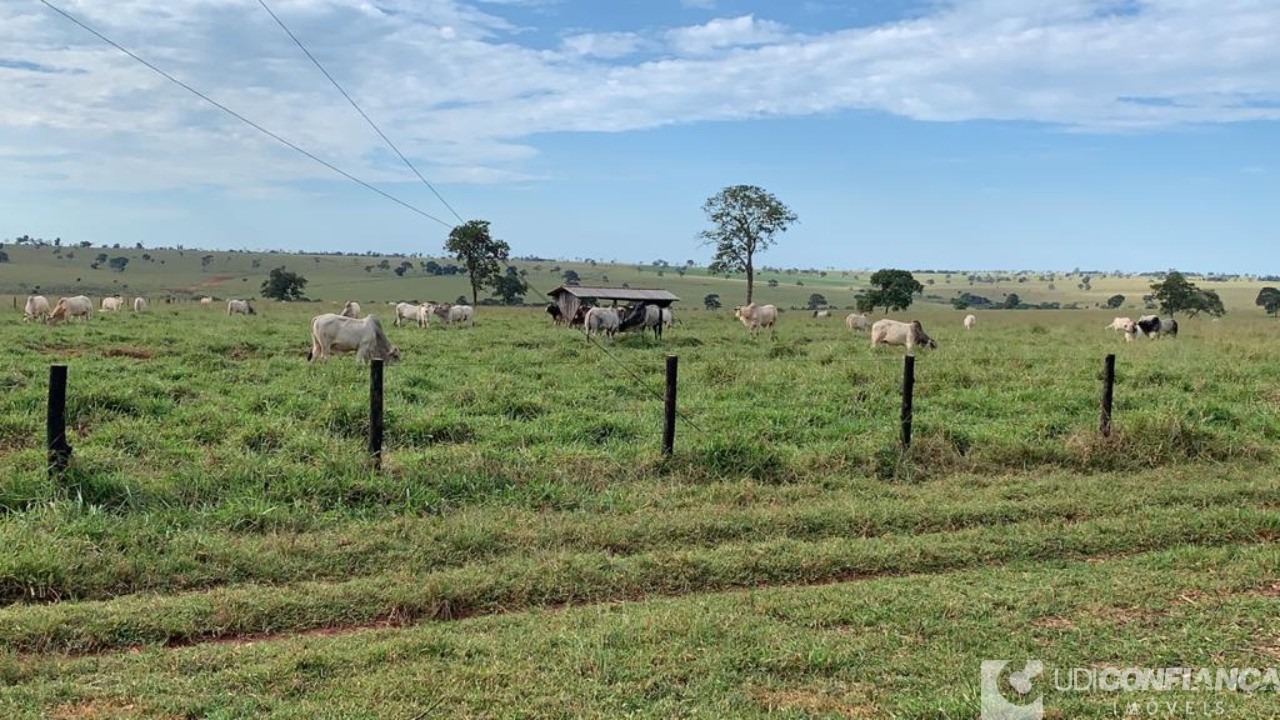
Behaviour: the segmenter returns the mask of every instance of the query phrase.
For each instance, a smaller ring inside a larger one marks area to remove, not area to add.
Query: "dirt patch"
[[[216,275],[206,280],[201,282],[199,286],[206,287],[213,286],[225,282],[229,280],[234,279],[235,275]]]
[[[64,347],[47,347],[39,350],[42,354],[65,358],[73,358],[83,356],[84,350],[80,348]]]
[[[877,707],[867,699],[865,693],[855,686],[841,683],[830,687],[806,686],[787,688],[755,688],[749,691],[751,698],[771,712],[799,711],[807,714],[828,715],[849,718],[868,718],[881,716]]]
[[[1059,631],[1075,629],[1075,624],[1069,619],[1059,616],[1049,616],[1036,619],[1032,623],[1034,627]]]
[[[141,360],[151,360],[154,356],[154,352],[145,348],[127,347],[118,347],[116,348],[108,348],[101,351],[102,357],[126,357]]]

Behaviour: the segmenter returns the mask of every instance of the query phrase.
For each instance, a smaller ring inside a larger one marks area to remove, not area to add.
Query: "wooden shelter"
[[[629,303],[644,302],[666,307],[679,300],[678,296],[664,289],[640,288],[624,288],[572,285],[560,285],[547,293],[557,304],[564,318],[569,319],[574,318],[584,301],[588,300],[603,301],[612,301],[616,305],[620,301]]]

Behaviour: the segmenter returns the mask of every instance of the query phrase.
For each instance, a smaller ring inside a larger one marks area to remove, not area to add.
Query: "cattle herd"
[[[311,347],[308,353],[308,360],[324,360],[333,352],[354,352],[361,363],[377,358],[392,363],[399,360],[399,349],[389,343],[380,323],[375,316],[360,317],[362,310],[358,302],[348,300],[338,314],[329,313],[316,316],[311,320]],[[580,306],[573,318],[566,319],[557,304],[547,305],[546,310],[556,324],[582,327],[588,339],[601,336],[612,338],[616,333],[631,330],[652,330],[660,340],[664,328],[674,328],[674,314],[670,306],[647,302],[638,302],[626,307]],[[916,346],[937,349],[937,343],[927,335],[919,321],[904,322],[888,319],[871,322],[864,313],[851,313],[844,320],[850,332],[870,330],[871,346],[902,346],[912,351]],[[393,302],[396,327],[410,321],[426,328],[434,316],[441,325],[462,324],[473,327],[475,312],[471,305]],[[84,295],[61,297],[53,306],[43,295],[30,295],[24,305],[24,320],[43,320],[48,324],[91,319],[94,303]],[[1144,314],[1136,320],[1118,316],[1105,328],[1122,332],[1127,342],[1141,336],[1155,339],[1161,336],[1176,337],[1178,329],[1177,321]],[[735,308],[735,315],[755,339],[764,328],[774,337],[779,314],[775,305],[750,303]],[[228,315],[257,315],[250,299],[230,299],[225,307]],[[117,295],[103,298],[100,305],[101,312],[118,312],[127,308],[124,299]],[[148,305],[146,298],[136,297],[131,304],[135,313],[146,312]],[[976,327],[977,318],[971,314],[964,317],[962,324],[967,331]],[[831,310],[815,310],[814,319],[830,318]],[[210,296],[199,298],[200,305],[210,305],[215,301]]]

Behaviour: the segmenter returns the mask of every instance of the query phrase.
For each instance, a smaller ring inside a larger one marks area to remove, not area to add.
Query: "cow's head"
[[[937,348],[937,343],[923,331],[922,324],[918,320],[912,322],[912,331],[915,344],[933,349]]]
[[[390,365],[398,363],[400,360],[400,351],[398,346],[391,345],[387,351],[383,360],[386,365]]]

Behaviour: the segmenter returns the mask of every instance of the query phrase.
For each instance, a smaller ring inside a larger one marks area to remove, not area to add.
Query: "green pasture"
[[[1280,477],[1280,365],[1274,361],[1279,323],[1247,308],[1242,282],[1225,320],[1185,319],[1178,339],[1129,343],[1104,328],[1115,311],[988,311],[966,332],[960,311],[925,303],[898,317],[919,318],[941,346],[916,358],[915,445],[905,454],[896,444],[903,351],[869,347],[868,337],[802,311],[783,312],[775,339],[752,340],[728,310],[709,312],[677,304],[678,326],[661,341],[630,335],[595,345],[531,308],[478,308],[475,328],[396,328],[378,294],[363,294],[405,359],[387,370],[385,469],[375,473],[365,453],[369,373],[350,356],[308,365],[308,319],[346,295],[311,304],[259,302],[257,317],[228,317],[222,307],[154,302],[148,313],[96,313],[92,321],[47,328],[7,311],[0,322],[0,595],[0,717],[844,717],[977,718],[980,660],[1038,658],[1053,666],[1275,665]],[[43,442],[48,365],[67,364],[72,469],[56,483],[46,478]],[[672,458],[660,454],[663,369],[666,354],[679,356],[681,417]],[[1112,698],[1046,691],[1049,718],[1114,717]],[[1103,356],[1118,355],[1114,435],[1097,435]],[[1267,717],[1280,712],[1279,696],[1235,693],[1223,698],[1225,717]]]

